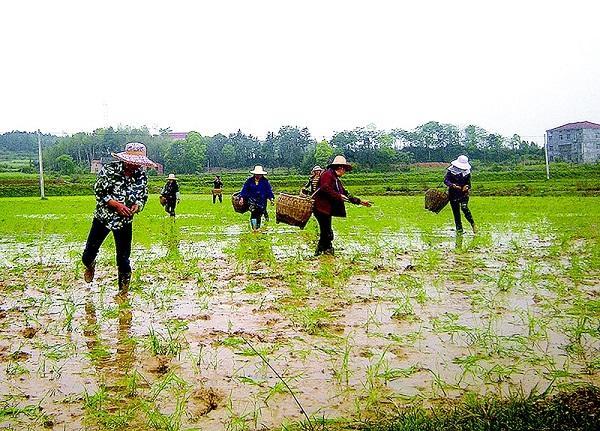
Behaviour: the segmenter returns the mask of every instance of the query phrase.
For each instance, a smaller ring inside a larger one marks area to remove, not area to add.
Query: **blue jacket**
[[[257,185],[253,175],[246,180],[240,194],[241,197],[250,202],[254,202],[255,205],[262,209],[266,208],[268,199],[274,199],[274,195],[270,183],[265,177],[261,177]]]

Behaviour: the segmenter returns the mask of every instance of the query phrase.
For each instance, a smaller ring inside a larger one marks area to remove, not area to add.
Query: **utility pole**
[[[43,165],[42,155],[42,151],[41,136],[39,128],[37,132],[38,142],[38,156],[39,170],[40,192],[41,198],[42,200],[46,200],[44,189]]]
[[[544,151],[545,155],[546,171],[546,175],[548,181],[550,178],[549,165],[548,150],[547,133],[545,133],[544,136]]]

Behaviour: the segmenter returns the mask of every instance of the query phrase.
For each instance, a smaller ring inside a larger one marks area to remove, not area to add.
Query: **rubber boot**
[[[258,228],[258,223],[257,219],[252,219],[250,220],[251,224],[251,227],[253,231],[256,231]]]
[[[94,278],[96,261],[94,260],[91,264],[90,266],[84,265],[85,267],[84,275],[84,279],[86,283],[90,283],[92,282]]]
[[[118,278],[119,295],[125,295],[127,294],[129,290],[129,286],[131,277],[131,273],[127,273],[119,273]]]

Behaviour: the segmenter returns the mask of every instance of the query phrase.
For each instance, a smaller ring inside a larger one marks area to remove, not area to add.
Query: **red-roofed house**
[[[580,163],[590,163],[600,161],[600,124],[585,121],[583,122],[569,123],[546,131],[547,135],[548,153],[549,159],[555,161],[559,160]]]

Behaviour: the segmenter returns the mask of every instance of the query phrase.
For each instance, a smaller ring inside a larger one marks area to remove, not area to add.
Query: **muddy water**
[[[548,250],[555,238],[529,230],[496,232],[476,239],[469,235],[457,242],[447,230],[386,232],[369,239],[351,233],[340,238],[336,258],[311,259],[312,239],[299,238],[296,230],[277,225],[266,235],[248,236],[242,225],[226,229],[225,235],[180,231],[150,247],[136,246],[133,254],[136,268],[129,295],[117,296],[112,250],[105,246],[100,257],[96,280],[88,286],[81,280],[76,259],[82,244],[65,242],[61,237],[46,236],[43,244],[5,239],[0,243],[0,366],[0,392],[4,405],[15,408],[0,420],[0,426],[58,429],[116,429],[119,419],[141,429],[169,420],[183,428],[222,429],[257,429],[277,427],[288,421],[303,420],[303,413],[280,381],[253,348],[284,378],[309,416],[363,418],[415,398],[430,400],[459,396],[468,391],[506,393],[520,387],[526,392],[557,385],[599,381],[597,367],[589,366],[600,350],[597,330],[598,316],[588,309],[587,320],[579,318],[571,308],[575,300],[595,298],[600,292],[597,274],[589,274],[583,287],[575,287],[565,271],[556,270],[566,257],[550,257]],[[535,263],[534,275],[527,276],[526,267]],[[243,252],[254,247],[260,250],[260,256]]]

